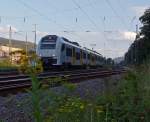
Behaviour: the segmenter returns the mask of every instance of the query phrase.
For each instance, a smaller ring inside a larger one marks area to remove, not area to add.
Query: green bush
[[[24,54],[21,56],[19,70],[21,71],[19,72],[27,73],[31,73],[32,72],[33,73],[34,71],[35,74],[40,73],[43,71],[42,63],[41,62],[37,55],[33,53],[33,54],[28,55]],[[35,65],[32,64],[33,62],[34,64]]]
[[[9,59],[3,59],[5,60],[0,60],[0,69],[4,69],[4,70],[16,68],[18,66],[13,65]]]

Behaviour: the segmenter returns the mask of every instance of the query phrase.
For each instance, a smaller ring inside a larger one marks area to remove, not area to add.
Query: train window
[[[80,53],[76,52],[76,59],[79,60],[80,58]]]
[[[90,59],[90,54],[87,55],[88,59],[89,61]]]
[[[55,35],[50,35],[46,36],[42,38],[42,42],[55,42],[56,44],[57,36]]]
[[[55,49],[56,48],[56,44],[41,44],[40,49]]]
[[[64,51],[65,47],[65,44],[62,44],[61,51]]]
[[[70,48],[66,48],[66,56],[71,57],[72,57],[72,49]]]
[[[99,57],[99,61],[102,61],[102,59],[103,58]]]
[[[95,58],[96,62],[98,58],[96,55]]]
[[[83,59],[86,59],[86,54],[87,53],[83,52]]]
[[[103,61],[103,58],[101,57],[99,57],[99,61]]]

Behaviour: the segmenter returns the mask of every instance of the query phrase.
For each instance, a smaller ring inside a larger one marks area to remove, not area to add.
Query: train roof
[[[64,37],[62,37],[55,35],[47,35],[43,37],[42,38],[42,39],[46,38],[50,36],[52,36],[54,39],[59,38],[63,39],[63,43],[73,46],[77,48],[81,49],[90,53],[92,53],[96,55],[103,56],[101,54],[93,50],[89,49],[85,47],[81,47],[78,42],[74,42],[69,40]]]
[[[63,37],[62,37],[64,41],[72,44],[78,46],[80,46],[78,42],[74,42],[67,39]]]
[[[102,55],[94,50],[88,49],[90,48],[82,47],[85,49],[89,51],[99,55],[102,56]]]
[[[85,47],[82,47],[78,44],[80,43],[74,42],[73,42],[63,37],[61,37],[64,41],[65,43],[75,47],[81,49],[85,51],[88,51],[89,53],[93,53],[97,55],[102,56],[101,54],[93,50],[89,49]]]

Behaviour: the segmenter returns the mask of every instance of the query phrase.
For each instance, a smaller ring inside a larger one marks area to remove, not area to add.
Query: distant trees
[[[141,29],[140,33],[139,34],[138,33],[134,42],[130,47],[128,51],[125,55],[125,62],[128,64],[139,64],[143,63],[143,61],[147,60],[150,56],[150,8],[149,8],[144,12],[144,16],[143,14],[139,19],[143,25],[140,29]]]
[[[105,62],[106,62],[107,65],[114,65],[114,62],[112,58],[107,58]]]

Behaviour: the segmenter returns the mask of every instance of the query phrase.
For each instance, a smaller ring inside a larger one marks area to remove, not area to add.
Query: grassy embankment
[[[128,72],[119,83],[117,89],[112,92],[112,91],[107,90],[102,94],[104,95],[100,95],[95,98],[91,99],[90,95],[88,100],[88,94],[86,99],[83,99],[79,97],[71,95],[71,92],[76,89],[76,86],[72,84],[64,83],[68,92],[65,94],[56,94],[46,90],[40,87],[40,83],[39,82],[34,75],[33,77],[32,75],[32,89],[31,91],[33,107],[33,113],[35,121],[40,122],[96,122],[149,122],[150,120],[150,68],[149,63],[148,63]],[[50,79],[49,83],[60,81],[61,80],[56,78],[54,81],[54,79]],[[48,93],[43,97],[43,92],[45,95],[44,91]]]
[[[87,92],[87,98],[83,99],[78,96],[73,96],[72,93],[76,88],[76,85],[68,83],[60,78],[51,79],[47,80],[49,85],[43,85],[41,88],[40,82],[36,78],[35,73],[31,73],[32,81],[32,90],[30,91],[33,111],[33,116],[36,122],[43,122],[69,122],[119,122],[117,121],[124,122],[128,121],[131,122],[150,122],[150,67],[149,63],[145,63],[145,64],[138,67],[133,70],[127,72],[119,82],[118,86],[113,92],[109,90],[104,91],[103,94],[100,95],[91,99],[91,95],[89,97]],[[46,89],[50,84],[55,82],[62,82],[66,89],[66,94],[56,94],[51,91]],[[0,63],[0,66],[6,67],[10,67],[12,65],[8,62],[5,61]]]

